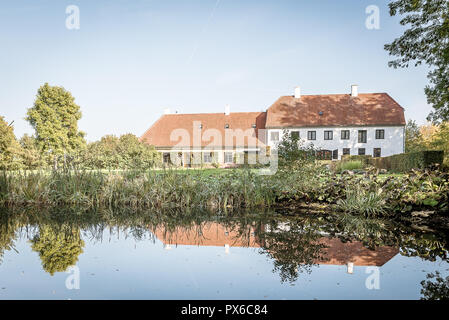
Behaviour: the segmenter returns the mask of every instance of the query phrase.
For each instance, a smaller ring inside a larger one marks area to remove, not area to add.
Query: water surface
[[[342,215],[322,217],[306,213],[288,217],[277,214],[246,214],[235,217],[215,216],[205,213],[180,213],[126,212],[115,210],[88,212],[61,209],[55,212],[2,212],[0,220],[0,299],[419,299],[432,294],[421,282],[438,270],[443,278],[449,275],[449,266],[447,256],[447,230],[432,227]],[[79,274],[79,290],[73,278]]]

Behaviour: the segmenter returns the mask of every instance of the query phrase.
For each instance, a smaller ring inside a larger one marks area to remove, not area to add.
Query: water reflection
[[[429,261],[447,261],[447,229],[443,227],[426,226],[344,215],[317,216],[305,213],[292,216],[288,216],[269,213],[234,216],[213,216],[204,212],[171,212],[167,213],[141,212],[128,212],[124,210],[106,210],[94,212],[79,212],[72,208],[58,211],[36,213],[10,210],[0,213],[0,266],[4,253],[15,250],[15,243],[26,237],[32,250],[38,254],[43,270],[52,276],[76,264],[80,256],[86,250],[86,242],[93,246],[106,240],[131,238],[156,244],[160,242],[166,250],[175,250],[180,247],[221,247],[222,252],[226,255],[232,254],[236,248],[252,248],[272,262],[272,272],[278,275],[281,283],[295,283],[302,273],[309,274],[319,266],[344,266],[343,273],[353,273],[355,267],[366,266],[382,266],[397,256],[417,257]],[[426,282],[426,296],[431,296],[432,285]],[[106,233],[109,239],[102,239]]]

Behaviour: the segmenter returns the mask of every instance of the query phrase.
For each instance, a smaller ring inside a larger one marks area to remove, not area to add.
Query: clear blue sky
[[[427,68],[392,69],[386,65],[390,58],[382,47],[401,34],[404,29],[399,24],[399,17],[389,17],[387,1],[363,0],[282,1],[252,0],[132,0],[103,1],[24,0],[10,1],[0,0],[0,113],[9,121],[13,120],[17,137],[34,131],[24,119],[27,108],[32,107],[38,87],[45,83],[63,86],[73,94],[83,113],[79,128],[86,132],[90,142],[106,134],[134,133],[139,136],[168,108],[184,113],[209,112],[224,112],[224,106],[230,103],[232,112],[266,110],[279,96],[293,94],[295,85],[300,85],[304,94],[349,93],[351,84],[359,84],[359,92],[387,92],[406,109],[406,117],[425,124],[425,118],[432,108],[427,104],[423,89],[427,83]],[[365,27],[365,7],[376,4],[380,9],[380,30],[370,30]],[[80,30],[66,29],[66,6],[76,4],[80,10]]]

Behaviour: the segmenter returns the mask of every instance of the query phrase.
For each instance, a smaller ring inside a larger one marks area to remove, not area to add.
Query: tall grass
[[[364,164],[360,161],[341,161],[337,166],[335,171],[341,173],[342,171],[349,170],[357,170],[362,169],[364,168]]]
[[[366,190],[361,188],[347,188],[345,193],[346,195],[345,199],[339,199],[337,202],[337,208],[342,211],[355,214],[363,214],[367,216],[374,216],[383,214],[387,213],[387,205],[385,196],[382,195],[382,188],[375,191]]]
[[[134,171],[112,172],[90,171],[71,171],[35,172],[31,173],[23,172],[4,172],[0,174],[0,204],[7,205],[40,205],[45,206],[68,205],[76,205],[88,208],[100,206],[115,206],[124,205],[134,207],[162,208],[167,207],[180,208],[199,207],[216,209],[235,208],[245,208],[268,206],[274,203],[275,195],[269,183],[260,176],[245,170],[238,170],[213,176],[205,175],[200,172],[182,173],[175,170],[166,170],[162,171]]]

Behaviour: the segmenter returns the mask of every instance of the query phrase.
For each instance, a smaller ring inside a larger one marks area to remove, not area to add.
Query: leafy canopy
[[[13,127],[8,124],[4,119],[4,117],[0,116],[0,169],[8,170],[20,168],[20,161],[19,157],[20,151],[20,146],[14,134]]]
[[[33,107],[28,109],[26,120],[28,120],[31,125],[35,129],[36,135],[36,142],[41,152],[50,151],[55,155],[75,152],[83,148],[85,144],[84,133],[78,130],[78,121],[81,117],[80,107],[74,101],[74,97],[62,87],[55,86],[51,86],[46,83],[38,89],[37,96]]]
[[[428,120],[437,123],[440,121],[449,120],[449,0],[398,0],[390,3],[389,5],[391,17],[399,14],[404,16],[400,22],[401,25],[409,27],[402,35],[389,44],[385,45],[385,49],[391,55],[400,57],[395,60],[389,62],[389,67],[408,67],[411,62],[416,66],[426,64],[431,68],[428,74],[428,78],[430,83],[425,89],[425,93],[429,104],[433,105],[434,111],[429,114]]]

